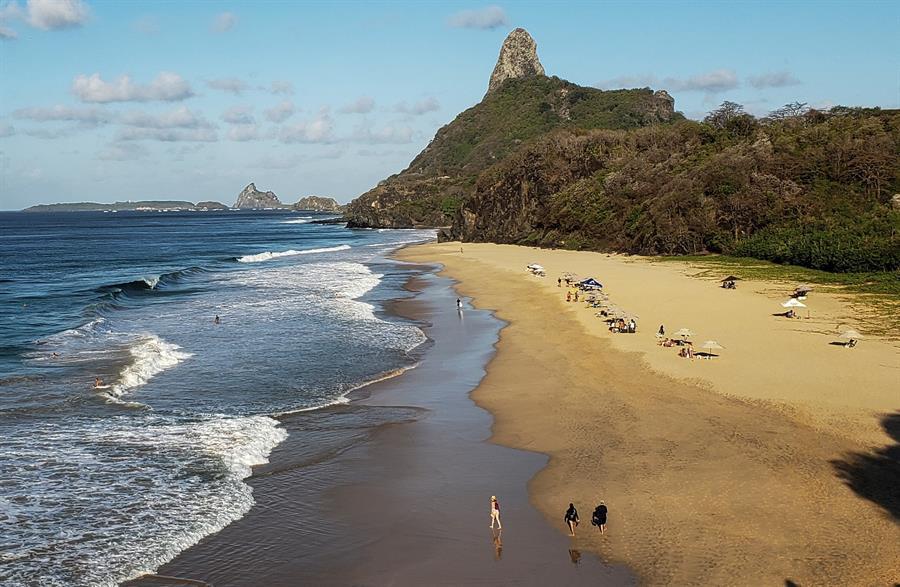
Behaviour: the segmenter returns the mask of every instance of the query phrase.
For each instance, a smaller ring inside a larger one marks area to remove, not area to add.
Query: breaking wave
[[[292,250],[277,252],[268,251],[256,254],[243,256],[236,259],[239,263],[253,263],[267,261],[273,259],[284,257],[300,255],[340,251],[350,249],[350,245],[340,245],[334,247],[318,248],[302,250]]]

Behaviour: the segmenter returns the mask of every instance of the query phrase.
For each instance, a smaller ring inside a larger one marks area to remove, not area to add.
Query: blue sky
[[[0,209],[18,209],[35,203],[153,199],[217,200],[231,205],[242,187],[252,181],[290,203],[307,194],[328,195],[345,203],[402,168],[425,146],[438,128],[481,99],[504,36],[519,25],[533,34],[546,72],[580,84],[608,88],[646,86],[668,90],[687,117],[698,118],[725,99],[742,103],[757,115],[796,99],[815,106],[854,105],[900,108],[900,2],[608,2],[553,3],[389,2],[140,2],[72,0],[0,0]]]

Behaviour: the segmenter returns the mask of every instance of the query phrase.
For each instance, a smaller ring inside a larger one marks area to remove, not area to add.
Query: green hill
[[[643,89],[608,91],[582,87],[555,77],[536,76],[507,80],[479,103],[458,115],[454,121],[439,130],[429,145],[412,161],[407,169],[382,181],[378,186],[356,199],[349,205],[347,216],[351,226],[380,227],[448,226],[462,201],[472,195],[478,175],[493,164],[501,161],[524,144],[555,129],[625,129],[682,119],[681,115],[674,112],[674,101],[666,93]]]

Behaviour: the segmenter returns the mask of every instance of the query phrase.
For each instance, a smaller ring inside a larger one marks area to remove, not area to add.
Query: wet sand
[[[603,565],[597,556],[580,552],[562,532],[563,503],[553,528],[531,504],[526,489],[527,481],[547,464],[547,456],[488,443],[492,418],[467,397],[483,376],[501,325],[488,311],[468,308],[458,314],[449,281],[426,274],[415,284],[423,291],[416,299],[397,302],[392,309],[415,320],[427,320],[425,331],[431,340],[419,366],[399,376],[364,388],[352,404],[282,418],[289,436],[247,482],[253,487],[256,506],[242,519],[197,544],[157,571],[161,574],[206,581],[217,586],[474,584],[505,585],[631,585],[636,579],[625,567]],[[489,530],[488,499],[494,493],[502,504],[503,533]],[[582,511],[581,533],[596,531],[587,522],[589,512]],[[135,580],[129,587],[161,583]]]
[[[896,348],[890,341],[867,338],[856,350],[831,347],[825,323],[850,313],[833,296],[814,296],[813,320],[781,322],[764,314],[778,299],[767,284],[742,282],[738,292],[719,290],[710,282],[690,278],[676,268],[607,257],[599,254],[485,245],[450,243],[407,248],[400,257],[421,262],[440,262],[477,307],[495,310],[509,325],[502,331],[495,358],[472,398],[495,415],[493,442],[549,454],[551,462],[529,483],[530,496],[551,524],[561,516],[560,504],[575,501],[585,519],[590,505],[603,498],[610,507],[609,531],[603,538],[585,531],[574,544],[637,570],[642,583],[657,585],[784,585],[788,580],[803,585],[890,585],[900,581],[900,509],[898,456],[900,391]],[[564,290],[555,287],[557,273],[567,270],[600,278],[619,305],[641,316],[643,328],[637,335],[611,335],[587,307],[564,302]],[[684,325],[709,338],[718,337],[727,348],[716,361],[688,361],[655,344],[654,331],[662,320],[670,332]],[[530,261],[545,265],[549,278],[542,280],[523,271]]]

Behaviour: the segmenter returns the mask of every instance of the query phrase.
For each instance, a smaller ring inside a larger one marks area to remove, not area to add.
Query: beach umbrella
[[[693,336],[693,332],[689,329],[687,328],[683,328],[674,333],[675,336],[680,336],[684,338],[687,338]]]
[[[849,329],[845,331],[840,335],[842,338],[853,339],[860,339],[864,337],[856,330],[854,329]]]
[[[724,349],[724,347],[720,345],[717,341],[713,340],[707,340],[702,344],[702,348],[710,350],[709,351],[708,355],[710,359],[712,354],[711,351],[713,350]]]
[[[729,276],[721,280],[721,282],[735,281],[740,280],[740,278],[732,275],[729,275]]]
[[[789,308],[798,307],[798,308],[807,306],[795,298],[791,298],[791,299],[781,304],[782,307]]]
[[[800,292],[809,292],[813,290],[812,286],[811,286],[807,284],[801,284],[796,287],[794,291],[799,293]]]

